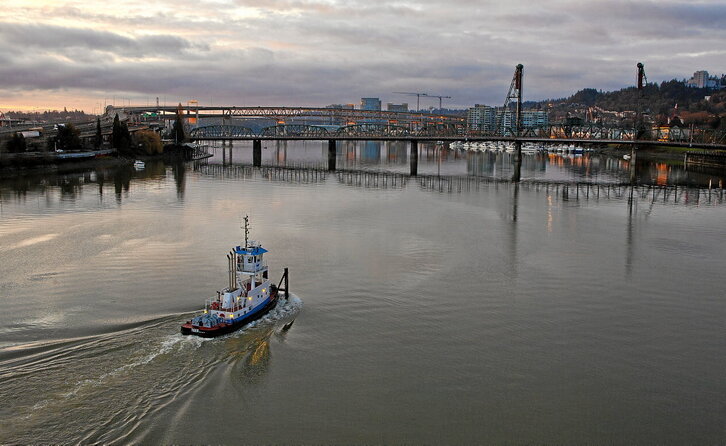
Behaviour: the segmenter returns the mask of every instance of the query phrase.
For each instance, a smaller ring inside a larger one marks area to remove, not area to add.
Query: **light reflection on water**
[[[604,154],[596,150],[582,154],[564,153],[524,153],[522,167],[522,178],[526,180],[607,182],[611,183],[630,182],[631,161],[623,159],[621,155]],[[419,143],[419,175],[437,174],[442,175],[468,175],[488,177],[509,180],[513,174],[514,153],[504,151],[465,151],[449,149],[447,145],[431,143]],[[408,174],[410,170],[410,146],[408,142],[339,141],[337,145],[337,159],[336,164],[339,169],[359,169]],[[726,174],[721,170],[706,170],[693,167],[690,171],[685,171],[681,158],[664,161],[657,161],[644,155],[637,160],[637,183],[649,185],[675,185],[705,187],[720,187],[724,185]],[[327,141],[263,141],[262,165],[327,168]],[[230,147],[215,143],[211,149],[215,156],[209,161],[215,164],[250,165],[252,161],[252,142],[237,141]]]
[[[408,178],[408,146],[360,145],[339,148],[338,172],[250,168],[251,147],[234,145],[232,163],[218,151],[209,165],[169,165],[148,161],[144,171],[112,166],[85,172],[18,177],[0,181],[0,289],[4,307],[0,317],[0,399],[0,442],[207,443],[480,443],[483,439],[495,443],[721,443],[726,346],[721,327],[726,314],[722,281],[726,210],[721,189],[708,190],[703,178],[685,172],[679,180],[702,188],[628,187],[625,160],[594,155],[587,158],[525,157],[522,185],[508,184],[508,155],[452,153],[421,147],[419,178]],[[225,253],[240,239],[239,215],[250,213],[254,238],[266,245],[273,277],[289,266],[293,290],[305,308],[218,341],[181,338],[177,327],[224,283]],[[324,164],[328,145],[309,143],[283,153],[272,147],[263,150],[263,164]],[[669,181],[682,173],[656,166],[654,186],[665,169]],[[289,332],[280,330],[285,317],[298,317]]]

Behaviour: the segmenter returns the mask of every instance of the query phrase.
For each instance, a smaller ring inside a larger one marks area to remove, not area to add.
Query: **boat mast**
[[[245,242],[244,247],[247,248],[248,246],[249,226],[248,216],[246,214],[243,218],[244,222],[244,228],[243,226],[245,237]]]

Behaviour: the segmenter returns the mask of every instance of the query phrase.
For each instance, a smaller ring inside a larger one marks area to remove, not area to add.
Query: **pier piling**
[[[335,171],[336,169],[337,152],[336,151],[336,140],[328,140],[328,171]]]
[[[410,155],[410,176],[417,176],[418,160],[418,140],[411,140]]]
[[[261,167],[262,152],[261,151],[261,140],[257,139],[253,140],[253,167]]]

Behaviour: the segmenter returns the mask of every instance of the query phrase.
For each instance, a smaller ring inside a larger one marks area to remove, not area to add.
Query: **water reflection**
[[[232,336],[225,340],[225,347],[228,352],[228,356],[233,362],[233,373],[236,378],[241,379],[243,383],[256,382],[266,375],[268,370],[271,356],[270,347],[270,339],[274,332],[274,325],[268,328],[265,328],[260,332],[253,330],[242,335]]]
[[[585,153],[524,152],[521,161],[521,180],[582,181],[647,185],[673,185],[699,187],[721,187],[726,179],[726,173],[722,170],[710,170],[691,166],[686,170],[681,159],[666,160],[648,158],[646,154],[641,154],[635,159],[625,159],[620,155],[586,151]],[[509,181],[516,172],[514,168],[517,157],[512,152],[487,150],[481,151],[452,150],[449,145],[432,142],[419,142],[416,163],[417,174],[462,175],[484,176]],[[412,160],[409,141],[337,141],[337,169],[361,169],[401,173],[410,173],[409,166]],[[263,141],[262,166],[297,167],[327,167],[328,157],[327,141]],[[212,164],[247,166],[252,164],[252,143],[248,141],[237,141],[233,143],[219,142],[209,144],[213,157],[207,161]]]
[[[636,206],[635,193],[635,188],[631,186],[628,198],[628,206],[626,232],[626,252],[625,269],[626,277],[629,278],[632,276],[633,265],[634,241],[634,207]]]
[[[79,200],[84,190],[89,190],[89,185],[94,185],[98,195],[102,201],[106,191],[104,186],[113,185],[113,193],[116,201],[119,205],[128,197],[133,183],[140,185],[166,180],[168,170],[174,179],[179,200],[183,199],[185,188],[186,171],[191,167],[188,163],[176,162],[168,165],[160,160],[146,161],[144,169],[137,170],[129,163],[119,163],[107,164],[94,168],[89,168],[67,172],[48,171],[14,176],[0,180],[0,201],[6,201],[11,197],[22,199],[31,193],[48,197],[51,192],[57,191],[60,201],[75,202]]]
[[[354,186],[385,188],[404,188],[408,174],[406,152],[410,148],[404,143],[349,144],[338,149],[350,157],[350,164],[335,173],[327,172],[324,166],[301,167],[287,159],[293,149],[283,143],[267,150],[283,165],[277,168],[273,162],[260,169],[244,164],[189,163],[179,162],[167,164],[161,161],[148,161],[145,169],[137,170],[128,163],[102,166],[96,169],[65,173],[49,172],[23,176],[16,176],[0,180],[0,204],[4,201],[26,200],[30,196],[44,196],[49,205],[56,194],[60,201],[77,202],[92,184],[102,203],[108,186],[112,184],[115,202],[120,205],[128,198],[132,188],[171,181],[178,201],[183,202],[190,173],[220,177],[261,178],[299,183],[324,182],[331,175],[336,176],[339,182]],[[551,191],[564,202],[606,198],[623,198],[634,192],[633,200],[669,201],[679,205],[723,203],[723,180],[712,173],[688,172],[674,165],[662,162],[646,164],[639,171],[640,182],[634,185],[627,183],[628,161],[593,155],[566,158],[555,154],[540,154],[523,157],[521,185],[516,190],[515,199],[521,188]],[[459,193],[473,190],[489,183],[508,183],[512,173],[512,154],[489,152],[463,154],[458,158],[453,152],[432,147],[422,149],[420,162],[430,167],[419,174],[417,183],[424,189]],[[465,174],[447,174],[453,164],[459,164],[466,170]],[[320,152],[319,147],[311,147],[312,151]],[[380,168],[370,169],[375,164]]]

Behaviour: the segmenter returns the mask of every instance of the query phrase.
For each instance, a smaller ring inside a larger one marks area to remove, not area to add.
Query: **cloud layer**
[[[636,62],[643,61],[650,81],[684,78],[700,68],[719,73],[726,72],[726,5],[721,1],[592,1],[551,0],[547,1],[407,0],[356,1],[350,0],[161,0],[150,2],[132,0],[99,7],[99,2],[12,0],[3,4],[4,13],[0,21],[0,108],[27,106],[64,106],[87,108],[114,96],[133,103],[144,103],[158,96],[168,103],[197,99],[203,104],[266,105],[321,105],[359,101],[359,97],[378,96],[385,102],[412,102],[409,97],[394,95],[393,91],[417,91],[453,96],[448,105],[497,104],[503,102],[515,64],[525,64],[525,99],[540,99],[564,96],[584,87],[612,89],[634,84]],[[438,105],[429,98],[422,106]]]

